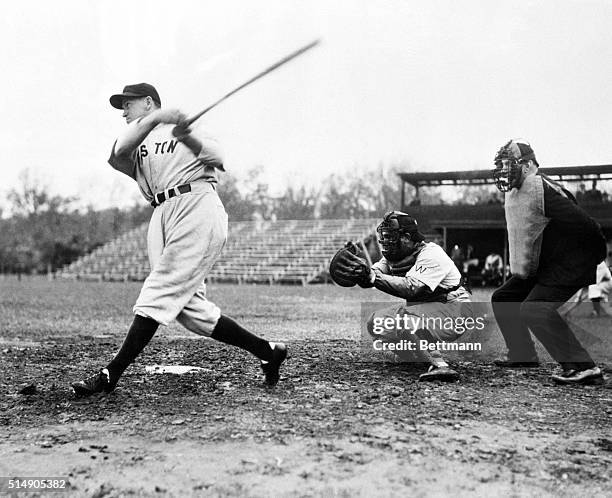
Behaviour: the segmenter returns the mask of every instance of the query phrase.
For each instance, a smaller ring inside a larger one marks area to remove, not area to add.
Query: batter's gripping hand
[[[181,122],[174,127],[172,131],[173,136],[179,141],[183,142],[188,135],[192,132],[192,129],[187,125]]]
[[[329,270],[332,280],[337,284],[344,287],[351,287],[357,284],[363,287],[372,287],[370,282],[371,268],[364,256],[363,252],[359,248],[354,242],[347,242],[345,246],[337,252],[330,262]]]
[[[156,111],[155,117],[159,123],[168,124],[179,124],[182,122],[186,121],[187,117],[186,115],[177,109],[160,109]]]

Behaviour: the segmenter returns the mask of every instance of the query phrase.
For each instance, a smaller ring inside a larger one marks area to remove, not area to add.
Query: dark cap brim
[[[145,97],[144,95],[128,92],[125,93],[112,95],[109,100],[111,105],[115,108],[121,110],[123,109],[123,98],[140,98]]]

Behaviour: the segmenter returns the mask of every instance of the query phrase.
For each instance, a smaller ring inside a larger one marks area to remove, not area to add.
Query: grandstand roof
[[[411,173],[397,173],[402,181],[410,184],[417,188],[424,186],[463,185],[474,185],[493,184],[492,169],[485,170],[476,170],[441,172]],[[612,179],[612,164],[605,165],[593,165],[558,167],[542,167],[538,169],[543,173],[556,180],[568,182],[578,182],[588,180],[608,180]]]

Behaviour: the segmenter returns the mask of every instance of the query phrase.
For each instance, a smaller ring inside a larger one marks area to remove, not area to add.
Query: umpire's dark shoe
[[[273,344],[272,353],[272,359],[268,362],[261,361],[261,365],[265,378],[265,383],[269,386],[273,386],[277,384],[280,378],[279,371],[280,367],[287,357],[287,348],[285,344],[281,343],[270,343]]]
[[[77,396],[82,397],[89,396],[98,393],[104,392],[109,393],[113,391],[116,385],[116,382],[112,383],[110,381],[110,375],[107,369],[101,369],[98,373],[84,380],[70,384]]]
[[[429,370],[419,376],[419,381],[436,381],[451,382],[455,381],[459,379],[459,373],[449,367],[445,366],[441,367],[430,366]]]
[[[582,370],[576,370],[574,369],[565,371],[559,375],[552,375],[552,380],[559,384],[575,384],[579,385],[592,384],[598,384],[603,383],[603,371],[597,366],[591,368]]]
[[[531,360],[525,361],[512,360],[507,358],[503,359],[498,359],[493,361],[494,365],[499,367],[506,368],[536,368],[540,366],[540,364],[537,358]]]

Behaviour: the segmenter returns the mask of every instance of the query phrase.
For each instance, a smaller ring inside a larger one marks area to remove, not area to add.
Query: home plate
[[[177,365],[152,365],[148,366],[145,366],[145,372],[148,374],[171,374],[182,375],[186,373],[203,371],[208,372],[212,371],[212,370],[205,368],[193,366]]]

